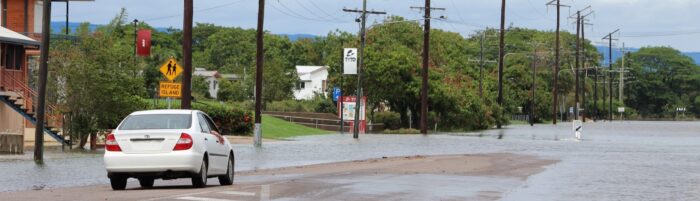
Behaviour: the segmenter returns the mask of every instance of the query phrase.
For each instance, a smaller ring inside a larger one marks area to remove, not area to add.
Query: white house
[[[299,76],[299,80],[294,91],[294,95],[295,99],[300,100],[308,100],[313,98],[315,94],[321,94],[326,95],[327,84],[328,70],[328,66],[296,66],[297,75]]]
[[[209,94],[211,97],[216,99],[217,97],[218,92],[219,88],[218,78],[222,77],[221,76],[218,71],[209,71],[203,68],[195,68],[195,70],[193,74],[196,76],[200,76],[205,78],[205,82],[208,84],[208,88]]]

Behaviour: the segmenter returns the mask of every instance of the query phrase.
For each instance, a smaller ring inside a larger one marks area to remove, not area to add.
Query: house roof
[[[6,28],[2,27],[0,27],[0,42],[7,43],[9,43],[21,45],[30,45],[39,46],[40,44],[39,42],[35,40],[23,35]]]
[[[297,74],[300,80],[303,81],[310,81],[311,79],[311,74],[312,74],[326,70],[327,72],[328,67],[326,66],[296,66]]]
[[[214,77],[218,78],[221,77],[218,71],[209,71],[203,68],[195,68],[195,71],[192,73],[196,76],[210,77]]]
[[[311,74],[321,70],[326,70],[329,68],[326,66],[296,66],[297,74]]]

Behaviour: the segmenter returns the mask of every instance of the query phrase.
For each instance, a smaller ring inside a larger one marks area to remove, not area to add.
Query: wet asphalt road
[[[530,177],[524,182],[505,181],[511,185],[499,184],[499,178],[471,179],[471,183],[490,182],[507,187],[496,190],[504,192],[501,200],[700,200],[700,122],[612,122],[586,123],[582,142],[574,141],[570,123],[563,123],[558,126],[544,125],[528,126],[524,125],[510,126],[506,129],[481,132],[423,136],[366,135],[355,141],[348,135],[334,135],[303,137],[289,142],[268,143],[262,148],[254,148],[249,145],[236,145],[237,170],[241,171],[355,160],[396,156],[492,153],[512,153],[532,155],[547,159],[560,160],[560,162],[549,166],[545,171]],[[98,185],[89,187],[98,190],[108,189],[106,175],[102,166],[101,155],[88,153],[72,154],[50,153],[45,166],[37,167],[30,161],[15,157],[11,159],[0,159],[0,191],[19,191],[35,189],[50,189],[61,191],[60,187]],[[166,192],[180,194],[200,190],[172,187]],[[256,187],[259,195],[265,184],[250,184],[250,186],[234,185],[235,188]],[[463,193],[473,193],[467,184]],[[239,177],[238,182],[246,182],[245,177]],[[183,180],[178,182],[173,185],[188,183]],[[231,191],[245,191],[245,189],[235,189]],[[224,191],[228,189],[214,189]]]

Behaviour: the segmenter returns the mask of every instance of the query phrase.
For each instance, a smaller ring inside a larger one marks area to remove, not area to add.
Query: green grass
[[[262,115],[262,134],[264,138],[277,139],[282,139],[299,136],[314,135],[331,134],[336,132],[330,131],[322,130],[301,125],[292,123],[287,121],[266,115]]]

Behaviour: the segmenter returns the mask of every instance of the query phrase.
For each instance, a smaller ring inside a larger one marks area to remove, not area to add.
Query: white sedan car
[[[149,188],[153,186],[155,179],[165,179],[191,178],[193,187],[201,188],[206,186],[207,178],[217,177],[221,185],[232,185],[234,178],[234,152],[228,140],[220,134],[218,129],[210,117],[201,111],[193,110],[152,110],[135,112],[126,117],[114,131],[106,137],[104,162],[113,190],[120,190],[125,189],[128,178],[136,178],[142,187]]]

